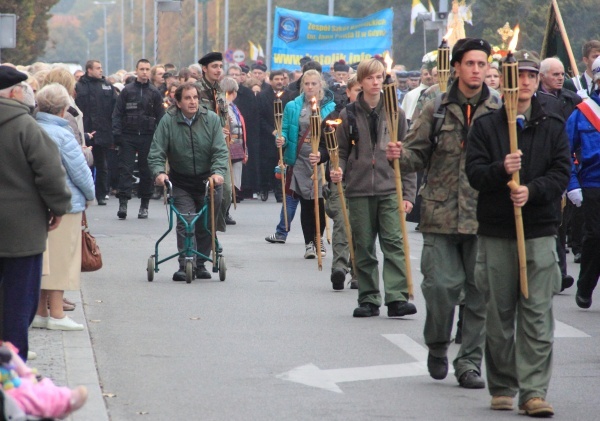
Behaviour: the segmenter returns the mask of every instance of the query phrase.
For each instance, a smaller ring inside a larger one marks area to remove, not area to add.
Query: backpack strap
[[[446,112],[446,106],[442,102],[445,97],[446,93],[441,93],[436,96],[433,111],[434,109],[433,116],[434,120],[432,125],[430,134],[429,138],[433,146],[432,153],[437,146],[438,142],[438,137],[445,118]]]

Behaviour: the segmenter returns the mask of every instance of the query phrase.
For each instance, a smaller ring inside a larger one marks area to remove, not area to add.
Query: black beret
[[[313,60],[308,55],[306,55],[300,59],[300,66],[302,67],[307,63]]]
[[[27,75],[21,72],[10,66],[0,65],[0,90],[8,88],[18,84],[28,79]]]
[[[261,61],[258,61],[251,65],[252,70],[260,70],[264,72],[268,71],[267,70],[267,66]]]
[[[250,70],[250,69],[246,64],[242,62],[243,63],[239,63],[239,65],[241,69],[242,73],[248,74]]]
[[[211,63],[217,61],[223,61],[223,56],[221,52],[210,52],[202,57],[198,62],[201,66],[207,66]]]
[[[523,50],[519,50],[514,53],[514,57],[518,64],[517,63],[518,70],[527,70],[539,73],[540,63],[539,57],[537,53],[532,51]]]
[[[405,71],[400,71],[396,72],[397,79],[408,79],[409,75],[409,72]]]
[[[469,51],[476,50],[484,51],[489,58],[491,52],[491,48],[490,44],[486,41],[482,39],[470,38],[464,38],[457,41],[452,50],[452,57],[449,65],[454,65],[455,62],[460,62],[464,54]]]
[[[350,68],[350,66],[346,64],[347,63],[343,60],[341,60],[339,61],[334,63],[333,68],[334,71],[339,72],[348,72]]]

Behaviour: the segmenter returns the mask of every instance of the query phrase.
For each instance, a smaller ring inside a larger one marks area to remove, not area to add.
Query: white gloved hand
[[[586,89],[581,89],[577,91],[577,94],[583,99],[587,99],[589,97],[588,93]]]
[[[577,207],[581,207],[583,199],[582,195],[582,191],[580,187],[579,189],[575,189],[568,192],[567,196],[572,203]]]

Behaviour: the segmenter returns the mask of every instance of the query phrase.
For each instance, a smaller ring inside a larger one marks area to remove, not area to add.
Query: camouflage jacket
[[[476,217],[477,193],[470,185],[465,172],[466,142],[469,128],[465,124],[465,118],[461,107],[458,102],[458,82],[454,82],[442,102],[447,108],[435,148],[430,138],[434,123],[434,100],[426,103],[420,116],[414,123],[404,142],[401,163],[402,171],[417,171],[426,170],[426,179],[419,192],[422,199],[420,228],[421,232],[444,234],[476,234],[478,226]],[[471,121],[492,110],[500,108],[502,104],[500,96],[495,92],[490,91],[484,83],[479,101]]]
[[[226,127],[228,116],[228,108],[225,97],[225,93],[221,89],[218,82],[211,85],[204,77],[196,83],[200,91],[200,103],[210,110],[216,113],[220,118],[222,127]]]

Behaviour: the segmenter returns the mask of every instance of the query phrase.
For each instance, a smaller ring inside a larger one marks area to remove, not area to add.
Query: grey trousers
[[[464,372],[471,370],[481,373],[481,367],[485,337],[485,318],[486,306],[483,294],[476,289],[474,272],[477,249],[477,239],[476,235],[423,233],[424,240],[421,263],[421,270],[424,277],[421,287],[426,303],[427,312],[424,330],[424,338],[431,354],[440,358],[446,356],[451,339],[455,308],[461,301],[464,290],[463,340],[459,351],[454,361],[455,376],[459,379]]]
[[[545,398],[552,373],[552,356],[554,332],[554,321],[552,307],[552,297],[561,289],[561,277],[556,249],[555,237],[551,236],[526,240],[527,266],[529,298],[525,299],[519,288],[519,271],[517,245],[516,240],[481,236],[479,240],[475,275],[478,288],[484,293],[487,303],[486,342],[486,368],[489,392],[493,396],[515,396],[519,392],[519,406],[534,397]]]
[[[332,248],[333,252],[332,263],[332,270],[337,269],[341,269],[346,272],[350,272],[349,257],[350,252],[348,245],[344,219],[341,206],[346,206],[346,203],[342,204],[340,198],[337,185],[333,183],[329,183],[329,194],[324,196],[326,200],[325,203],[325,213],[333,220],[332,239]]]
[[[205,226],[203,216],[195,223],[195,235],[192,239],[195,250],[209,257],[211,253],[212,246],[211,229],[210,205],[208,201],[206,224]],[[183,214],[190,213],[196,213],[201,210],[204,205],[205,194],[191,194],[180,188],[173,186],[173,192],[174,204],[178,211]],[[177,220],[176,232],[177,234],[177,247],[180,252],[185,249],[185,229],[184,225],[181,221]],[[215,207],[215,224],[218,225],[216,219],[222,199],[223,190],[222,186],[217,186],[214,193]],[[195,261],[195,266],[202,266],[206,260],[199,257]],[[183,269],[185,264],[185,258],[180,255],[179,260],[180,269]],[[188,223],[194,217],[188,217]]]

